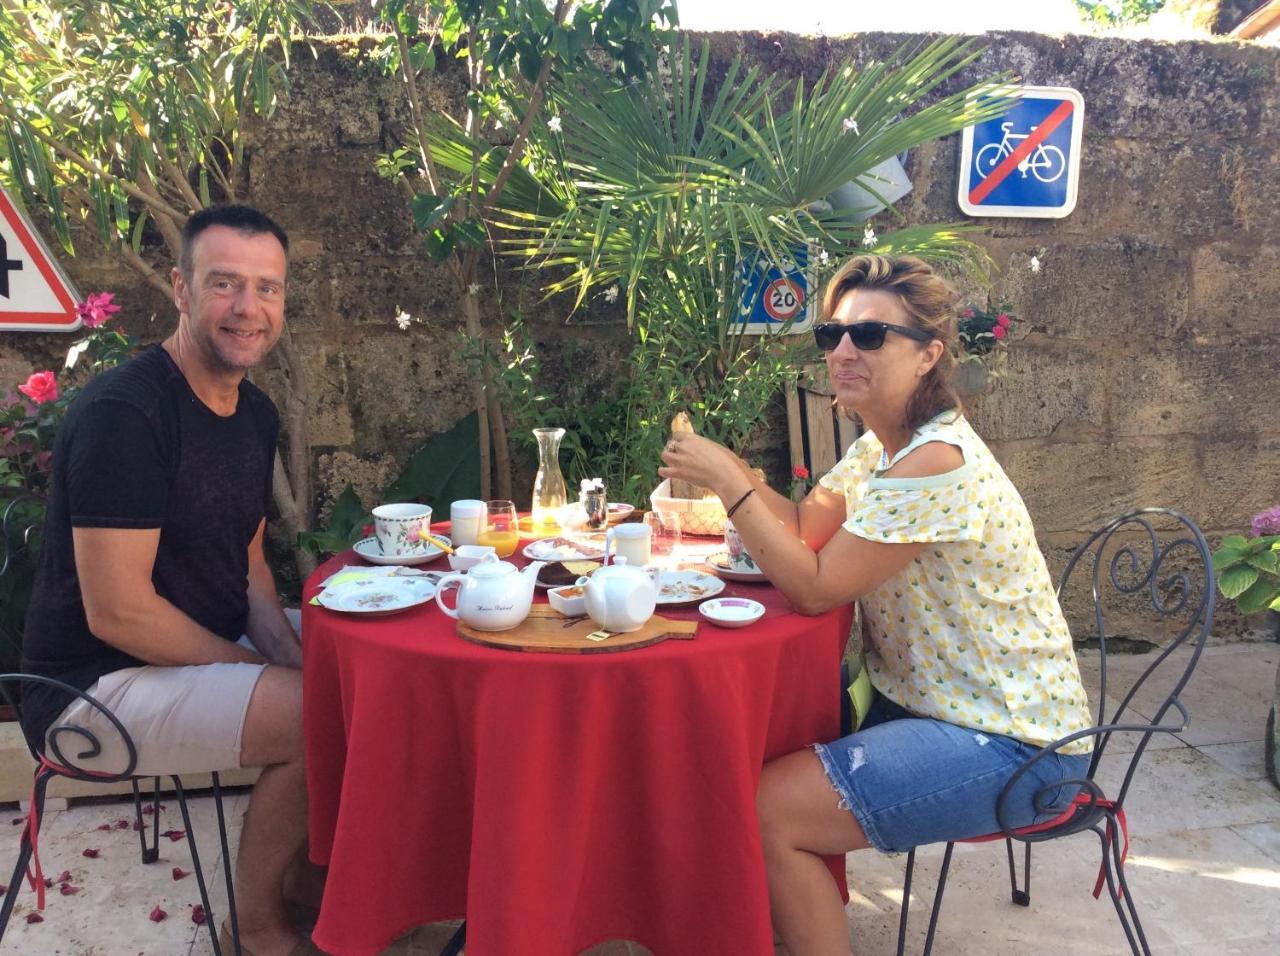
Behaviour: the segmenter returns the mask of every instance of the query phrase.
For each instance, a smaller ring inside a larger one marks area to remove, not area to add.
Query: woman
[[[857,413],[867,430],[799,505],[768,489],[730,450],[696,435],[675,435],[665,448],[659,474],[703,485],[718,493],[753,559],[800,612],[815,614],[857,599],[861,605],[867,670],[879,697],[856,734],[786,756],[765,766],[757,799],[775,929],[794,955],[849,953],[848,931],[839,894],[821,857],[872,846],[887,852],[997,831],[996,798],[1016,768],[1045,744],[1091,725],[1067,626],[1022,500],[990,452],[966,422],[948,382],[954,369],[955,295],[944,280],[918,259],[864,255],[852,259],[829,282],[822,305],[827,321],[814,329],[839,406]],[[1033,797],[1039,788],[1084,776],[1090,747],[1087,739],[1066,746],[1023,777],[1008,814],[1015,827],[1037,821]],[[1077,788],[1068,784],[1056,794],[1064,806]]]

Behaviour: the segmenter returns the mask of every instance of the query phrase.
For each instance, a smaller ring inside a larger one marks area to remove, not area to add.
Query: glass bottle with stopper
[[[534,483],[531,510],[534,533],[549,534],[559,531],[558,515],[566,503],[567,494],[558,459],[560,442],[565,434],[564,428],[537,428],[532,431],[538,443],[539,464]]]
[[[604,530],[608,525],[608,508],[606,491],[603,479],[583,479],[581,483],[580,500],[586,515],[586,529],[591,530]]]

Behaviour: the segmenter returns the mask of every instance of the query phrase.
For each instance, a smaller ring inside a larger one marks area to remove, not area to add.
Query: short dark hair
[[[252,207],[236,204],[217,204],[200,210],[188,218],[182,230],[182,246],[179,265],[182,274],[189,282],[192,277],[193,267],[193,250],[195,241],[201,233],[213,226],[225,226],[249,236],[270,233],[279,241],[287,257],[289,250],[289,239],[284,229],[268,216]]]

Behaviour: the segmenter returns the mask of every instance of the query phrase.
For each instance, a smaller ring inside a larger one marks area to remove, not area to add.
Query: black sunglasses
[[[856,348],[862,351],[875,351],[883,346],[887,333],[891,331],[920,342],[929,342],[934,337],[921,330],[907,326],[875,321],[861,321],[847,324],[836,322],[821,323],[812,327],[817,346],[824,351],[832,351],[838,347],[846,332]]]

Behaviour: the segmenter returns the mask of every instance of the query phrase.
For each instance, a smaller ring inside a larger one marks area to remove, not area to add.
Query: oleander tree
[[[305,0],[0,0],[0,177],[29,209],[43,211],[68,255],[87,242],[107,250],[167,297],[171,294],[169,267],[178,261],[181,229],[190,215],[216,201],[236,201],[244,186],[244,127],[251,118],[269,116],[286,92],[291,40],[311,19],[314,6]],[[310,526],[312,497],[307,419],[308,391],[300,361],[287,327],[274,354],[286,381],[285,451],[275,459],[275,501],[291,540]],[[299,550],[296,559],[303,577],[314,565],[314,556]]]
[[[579,74],[638,81],[653,70],[659,39],[677,20],[674,0],[379,0],[375,5],[379,25],[388,33],[380,50],[387,70],[399,76],[409,118],[398,143],[379,161],[379,171],[401,189],[423,238],[424,256],[446,267],[455,284],[476,369],[469,377],[479,430],[481,495],[511,498],[511,468],[501,390],[494,386],[495,360],[483,335],[482,292],[495,292],[491,224],[495,212],[506,200],[526,208],[539,208],[549,194],[525,169],[530,130],[546,121],[547,97]],[[448,99],[449,82],[437,82],[447,65],[461,62],[466,75],[461,98]]]

